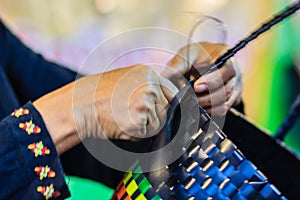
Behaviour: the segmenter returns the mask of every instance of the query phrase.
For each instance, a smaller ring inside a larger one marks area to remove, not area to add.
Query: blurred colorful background
[[[92,49],[102,42],[113,36],[135,28],[152,27],[160,27],[167,28],[187,35],[198,18],[207,15],[219,18],[226,24],[228,32],[228,41],[222,41],[220,35],[216,34],[212,36],[205,31],[199,30],[197,36],[199,40],[206,40],[225,42],[232,46],[268,19],[294,1],[290,0],[243,0],[188,0],[184,1],[160,0],[143,1],[137,0],[47,0],[0,0],[0,12],[1,18],[16,35],[29,46],[49,59],[74,69],[78,70],[81,64]],[[300,91],[300,13],[298,13],[278,25],[245,48],[236,56],[242,69],[244,86],[243,97],[247,116],[256,124],[274,134],[287,114],[293,101]],[[300,153],[300,119],[285,139],[285,143],[296,152]],[[91,67],[84,73],[92,73],[96,72],[95,68]],[[217,27],[210,27],[211,32],[221,32]],[[154,37],[152,39],[165,40],[162,38]]]
[[[153,27],[169,28],[184,34],[188,34],[196,19],[204,15],[214,16],[220,19],[226,24],[228,32],[228,44],[233,45],[269,18],[275,13],[294,1],[268,0],[264,1],[254,0],[249,1],[229,0],[191,0],[174,2],[170,0],[161,1],[157,0],[150,1],[126,0],[128,1],[114,0],[47,0],[43,1],[35,0],[0,0],[0,12],[2,20],[29,46],[49,59],[73,68],[77,69],[91,50],[98,44],[115,35],[134,28]],[[299,28],[300,16],[296,14],[259,38],[240,52],[237,57],[244,74],[244,88],[243,97],[245,102],[247,115],[259,125],[273,133],[275,132],[286,115],[292,102],[300,88],[298,68],[299,68],[300,56],[298,56],[300,49],[300,32]],[[286,143],[298,152],[300,151],[300,133],[296,133],[300,127],[298,124],[286,138]],[[199,30],[198,32],[199,40],[214,40],[222,42],[220,36],[210,38]],[[216,27],[210,31],[220,32]],[[89,69],[86,73],[93,73],[93,69]]]

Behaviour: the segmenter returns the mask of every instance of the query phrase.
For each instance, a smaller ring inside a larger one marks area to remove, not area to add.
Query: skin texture
[[[148,66],[138,65],[119,69],[99,74],[87,76],[77,80],[42,97],[33,103],[41,115],[53,140],[59,154],[64,152],[77,144],[82,140],[89,137],[100,138],[121,139],[135,141],[140,138],[152,136],[158,132],[166,120],[166,112],[171,101],[174,96],[178,91],[177,87],[182,87],[185,83],[181,76],[191,70],[191,79],[197,76],[198,73],[202,71],[220,55],[225,52],[228,46],[221,44],[215,44],[203,42],[189,45],[179,50],[177,54],[167,64],[167,66],[160,76]],[[231,106],[240,102],[242,86],[240,70],[236,65],[234,60],[230,60],[220,69],[214,72],[204,76],[197,80],[193,86],[199,102],[209,113],[214,113],[220,115],[224,115]],[[189,65],[187,65],[186,56],[188,47],[190,48]]]
[[[204,76],[195,81],[194,85],[193,85],[199,104],[205,108],[207,112],[211,114],[213,113],[219,115],[225,115],[231,106],[239,104],[241,100],[242,85],[241,72],[234,59],[230,59],[222,68]],[[211,64],[229,48],[226,44],[218,44],[203,42],[195,43],[180,49],[177,53],[167,64],[168,67],[162,72],[163,76],[171,80],[179,88],[187,83],[179,77],[183,74],[184,75],[191,70],[191,74],[190,79],[194,79],[200,73],[204,72],[207,67]],[[187,58],[187,53],[189,47],[189,58]],[[186,60],[190,60],[188,64]]]
[[[33,103],[43,117],[49,132],[59,153],[60,154],[77,144],[83,139],[89,137],[119,139],[130,140],[134,141],[139,138],[154,135],[166,119],[166,111],[171,100],[178,90],[171,82],[154,72],[150,67],[142,65],[128,67],[119,69],[101,74],[86,76],[71,83],[42,97]]]

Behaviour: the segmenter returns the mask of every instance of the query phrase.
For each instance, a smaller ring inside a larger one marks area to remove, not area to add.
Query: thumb
[[[173,58],[167,62],[167,66],[163,71],[161,74],[166,78],[171,79],[177,78],[188,73],[191,68],[194,64],[200,64],[198,63],[209,62],[207,61],[209,57],[206,50],[204,43],[193,43],[181,48]]]
[[[161,76],[160,77],[160,86],[163,97],[163,98],[160,99],[160,102],[157,102],[156,107],[157,116],[159,117],[161,126],[162,128],[165,124],[167,119],[167,112],[170,104],[175,96],[178,92],[178,90],[177,88],[172,82],[165,78]]]
[[[175,85],[169,80],[161,76],[160,77],[160,83],[161,89],[164,95],[168,101],[170,103],[173,99],[174,97],[178,92],[179,91]]]
[[[176,54],[172,59],[167,62],[166,68],[162,71],[161,75],[166,78],[168,79],[172,79],[183,75],[187,73],[190,67],[188,66],[190,66],[187,62],[186,58],[181,56],[181,55]]]

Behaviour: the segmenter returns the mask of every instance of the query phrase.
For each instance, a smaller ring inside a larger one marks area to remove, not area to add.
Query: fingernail
[[[195,88],[195,92],[200,93],[208,90],[208,88],[206,84],[198,84],[200,85],[196,85]]]

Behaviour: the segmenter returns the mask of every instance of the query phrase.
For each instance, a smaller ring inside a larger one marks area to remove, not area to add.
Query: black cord
[[[274,138],[278,139],[282,141],[284,139],[288,132],[293,126],[297,120],[297,119],[300,115],[300,94],[299,94],[296,100],[295,100],[291,109],[284,121],[276,133],[274,137]]]
[[[265,23],[259,28],[253,32],[247,37],[239,42],[239,43],[229,50],[215,61],[215,63],[211,66],[203,73],[194,79],[189,81],[191,85],[199,78],[204,75],[208,74],[216,70],[221,68],[226,62],[229,59],[234,56],[237,52],[243,48],[251,41],[255,39],[260,35],[270,29],[270,28],[289,16],[296,12],[300,7],[300,1],[296,1],[298,2],[291,5],[286,9],[273,17],[272,19]]]

